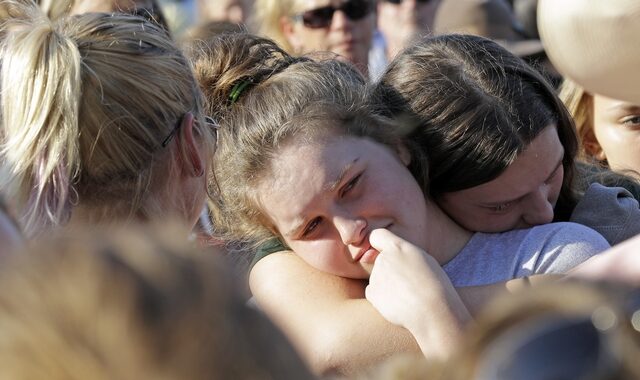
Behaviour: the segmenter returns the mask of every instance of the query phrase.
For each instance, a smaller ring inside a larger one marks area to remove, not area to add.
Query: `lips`
[[[365,263],[368,264],[372,264],[379,253],[378,251],[369,245],[369,246],[359,251],[355,258],[355,262]]]

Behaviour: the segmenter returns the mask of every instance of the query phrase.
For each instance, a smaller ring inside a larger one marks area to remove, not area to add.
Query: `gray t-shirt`
[[[580,263],[610,247],[607,241],[599,234],[590,228],[574,223],[563,222],[542,225],[527,229],[515,230],[497,234],[475,233],[465,247],[450,261],[442,267],[455,286],[469,286],[484,285],[537,274],[553,273],[560,274],[565,273]]]

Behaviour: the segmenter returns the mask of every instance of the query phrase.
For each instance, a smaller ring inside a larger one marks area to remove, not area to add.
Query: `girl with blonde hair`
[[[21,16],[7,19],[3,25],[4,38],[0,47],[3,59],[1,77],[2,95],[2,186],[8,198],[14,202],[26,234],[32,236],[69,223],[119,223],[131,220],[146,221],[168,216],[175,217],[190,225],[195,223],[205,200],[208,162],[215,144],[215,132],[202,113],[202,96],[188,62],[161,27],[142,18],[119,14],[85,14],[52,22],[33,4],[14,0],[3,0],[0,5]]]

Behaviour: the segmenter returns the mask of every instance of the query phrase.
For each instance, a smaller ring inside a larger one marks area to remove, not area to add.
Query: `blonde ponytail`
[[[214,142],[213,131],[205,125],[202,110],[203,99],[189,63],[162,27],[139,17],[121,14],[94,13],[62,18],[52,24],[32,2],[28,11],[21,13],[31,15],[30,19],[11,19],[4,25],[5,37],[0,47],[3,59],[1,72],[3,145],[1,150],[3,167],[2,185],[16,203],[26,233],[31,236],[68,221],[77,206],[81,206],[83,222],[106,223],[129,219],[146,220],[167,215],[166,206],[173,206],[176,200],[168,198],[176,191],[168,186],[171,171],[174,167],[175,146],[163,144],[176,130],[185,114],[192,113],[200,122],[193,126],[207,156]],[[0,0],[0,5],[20,6],[25,0]]]
[[[80,96],[81,73],[80,69],[81,61],[78,49],[73,41],[59,33],[51,23],[40,17],[30,26],[21,21],[21,26],[7,36],[2,47],[2,110],[5,138],[2,153],[9,167],[8,180],[9,196],[23,206],[22,221],[26,231],[39,229],[46,225],[54,225],[64,222],[69,219],[73,192],[72,183],[77,177],[80,165],[78,142],[78,100]]]

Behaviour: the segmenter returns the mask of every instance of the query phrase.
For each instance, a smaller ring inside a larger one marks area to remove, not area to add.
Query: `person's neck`
[[[464,248],[474,234],[460,226],[447,215],[433,202],[428,202],[427,206],[429,214],[430,221],[427,233],[427,252],[436,259],[441,266],[444,265],[454,258]]]

